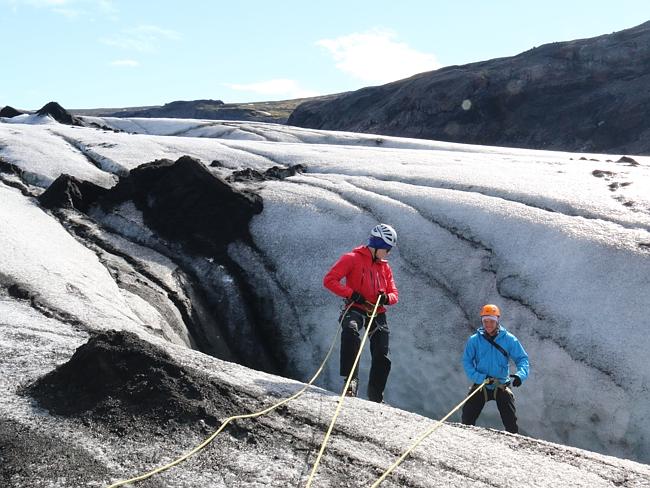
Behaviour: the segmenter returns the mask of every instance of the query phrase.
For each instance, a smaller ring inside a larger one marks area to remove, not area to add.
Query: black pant
[[[383,399],[383,394],[388,376],[391,368],[391,361],[389,355],[389,330],[384,313],[377,315],[371,324],[370,339],[371,365],[368,388],[368,399],[380,403]],[[370,319],[364,312],[351,308],[343,318],[341,336],[340,374],[345,377],[349,376],[361,342],[360,332]],[[353,374],[354,378],[358,378],[358,365]]]
[[[495,400],[504,426],[508,432],[517,433],[518,430],[515,403],[515,399],[511,389],[506,387],[502,388],[497,387],[491,390],[486,388],[472,396],[465,404],[462,411],[462,423],[468,425],[474,425],[480,414],[486,402],[486,401]],[[472,393],[479,385],[474,384],[468,392]]]

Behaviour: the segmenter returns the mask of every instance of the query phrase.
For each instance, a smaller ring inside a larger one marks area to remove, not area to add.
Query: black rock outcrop
[[[460,66],[451,66],[381,86],[364,88],[328,99],[305,102],[297,107],[288,120],[289,125],[321,129],[343,130],[465,143],[530,148],[596,152],[650,154],[650,21],[637,27],[600,37],[544,45],[515,56]]]
[[[42,206],[49,209],[66,208],[75,208],[85,213],[91,205],[97,201],[99,197],[107,193],[109,191],[91,182],[79,180],[73,176],[66,174],[62,174],[37,198]]]
[[[8,295],[14,298],[24,300],[30,300],[36,295],[25,286],[21,284],[14,283],[7,288]]]
[[[8,118],[12,118],[19,115],[22,115],[24,112],[19,111],[16,109],[10,106],[4,106],[0,111],[0,117]]]
[[[82,125],[77,118],[72,115],[60,105],[56,102],[49,102],[37,111],[37,115],[43,116],[48,115],[60,123],[70,125]]]
[[[230,176],[225,179],[228,181],[233,181],[244,182],[276,180],[283,179],[305,171],[305,167],[300,164],[286,167],[274,166],[268,169],[263,173],[253,169],[249,168],[242,170],[233,172]]]
[[[23,178],[24,172],[21,168],[16,165],[9,162],[0,157],[0,173],[10,174],[20,176],[18,177]]]
[[[261,197],[253,193],[236,189],[227,182],[211,173],[200,161],[188,156],[183,156],[176,161],[160,160],[142,165],[130,171],[129,176],[122,179],[103,199],[104,204],[132,199],[141,211],[148,226],[169,240],[184,244],[189,250],[204,255],[221,255],[229,243],[239,240],[250,243],[249,223],[253,216],[261,212],[263,207]]]
[[[168,423],[195,424],[200,421],[211,426],[219,425],[219,418],[225,409],[232,408],[229,396],[223,386],[214,384],[202,375],[180,365],[166,352],[132,333],[121,331],[109,331],[96,334],[85,344],[79,347],[70,360],[27,387],[25,392],[35,398],[42,407],[57,415],[81,417],[87,421],[99,422],[114,429],[132,429],[143,428],[140,421],[145,420],[168,427]]]

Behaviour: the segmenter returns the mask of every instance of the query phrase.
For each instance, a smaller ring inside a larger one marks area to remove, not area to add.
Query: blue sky
[[[121,107],[163,104],[170,101],[209,98],[232,102],[278,100],[341,92],[384,83],[440,67],[514,55],[544,43],[596,36],[632,27],[650,19],[650,3],[646,0],[573,0],[532,2],[510,0],[420,1],[339,1],[315,2],[287,0],[207,1],[33,0],[0,0],[0,67],[0,104],[33,110],[54,99],[67,108]]]

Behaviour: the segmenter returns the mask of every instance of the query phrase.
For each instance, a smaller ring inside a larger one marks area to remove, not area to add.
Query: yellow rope
[[[464,405],[473,395],[482,390],[487,381],[485,381],[461,402],[455,407],[444,417],[440,420],[432,427],[418,438],[390,467],[382,475],[376,482],[371,485],[371,488],[375,488],[409,455],[411,451],[417,447],[421,442],[438,428],[456,411]]]
[[[359,361],[363,348],[373,321],[376,315],[376,311],[380,302],[380,298],[378,298],[369,321],[364,334],[356,357],[338,402],[337,408],[329,426],[328,430],[325,436],[318,455],[307,482],[306,488],[310,488],[315,474],[323,454],[330,435],[332,431],[337,418],[340,412],[347,390],[354,375],[353,373],[355,370]]]
[[[214,439],[231,421],[239,419],[254,418],[268,413],[292,400],[296,399],[308,389],[321,373],[334,348],[339,333],[338,330],[322,363],[315,374],[303,388],[293,395],[261,411],[249,414],[236,415],[228,418],[222,423],[218,430],[211,435],[199,445],[189,452],[168,464],[136,477],[114,483],[108,486],[108,488],[114,488],[128,484],[144,480],[156,474],[164,471],[181,463],[211,443]],[[349,311],[352,304],[350,304],[343,313],[339,325],[339,330],[345,314]]]

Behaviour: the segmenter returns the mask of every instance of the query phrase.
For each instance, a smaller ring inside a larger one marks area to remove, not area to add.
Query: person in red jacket
[[[385,313],[387,305],[395,305],[398,301],[398,291],[394,282],[391,268],[386,259],[397,239],[397,233],[390,225],[380,224],[372,229],[366,246],[360,246],[343,255],[326,274],[323,281],[324,286],[336,295],[346,299],[346,305],[352,304],[342,320],[340,366],[340,374],[347,379],[349,375],[353,376],[346,395],[356,397],[358,384],[358,368],[350,372],[361,343],[360,332],[368,323],[375,305],[379,299],[379,305],[369,333],[370,340],[371,364],[368,387],[368,397],[371,401],[382,402],[384,390],[391,367],[391,361],[389,355],[389,330]],[[345,283],[340,282],[345,278]]]

